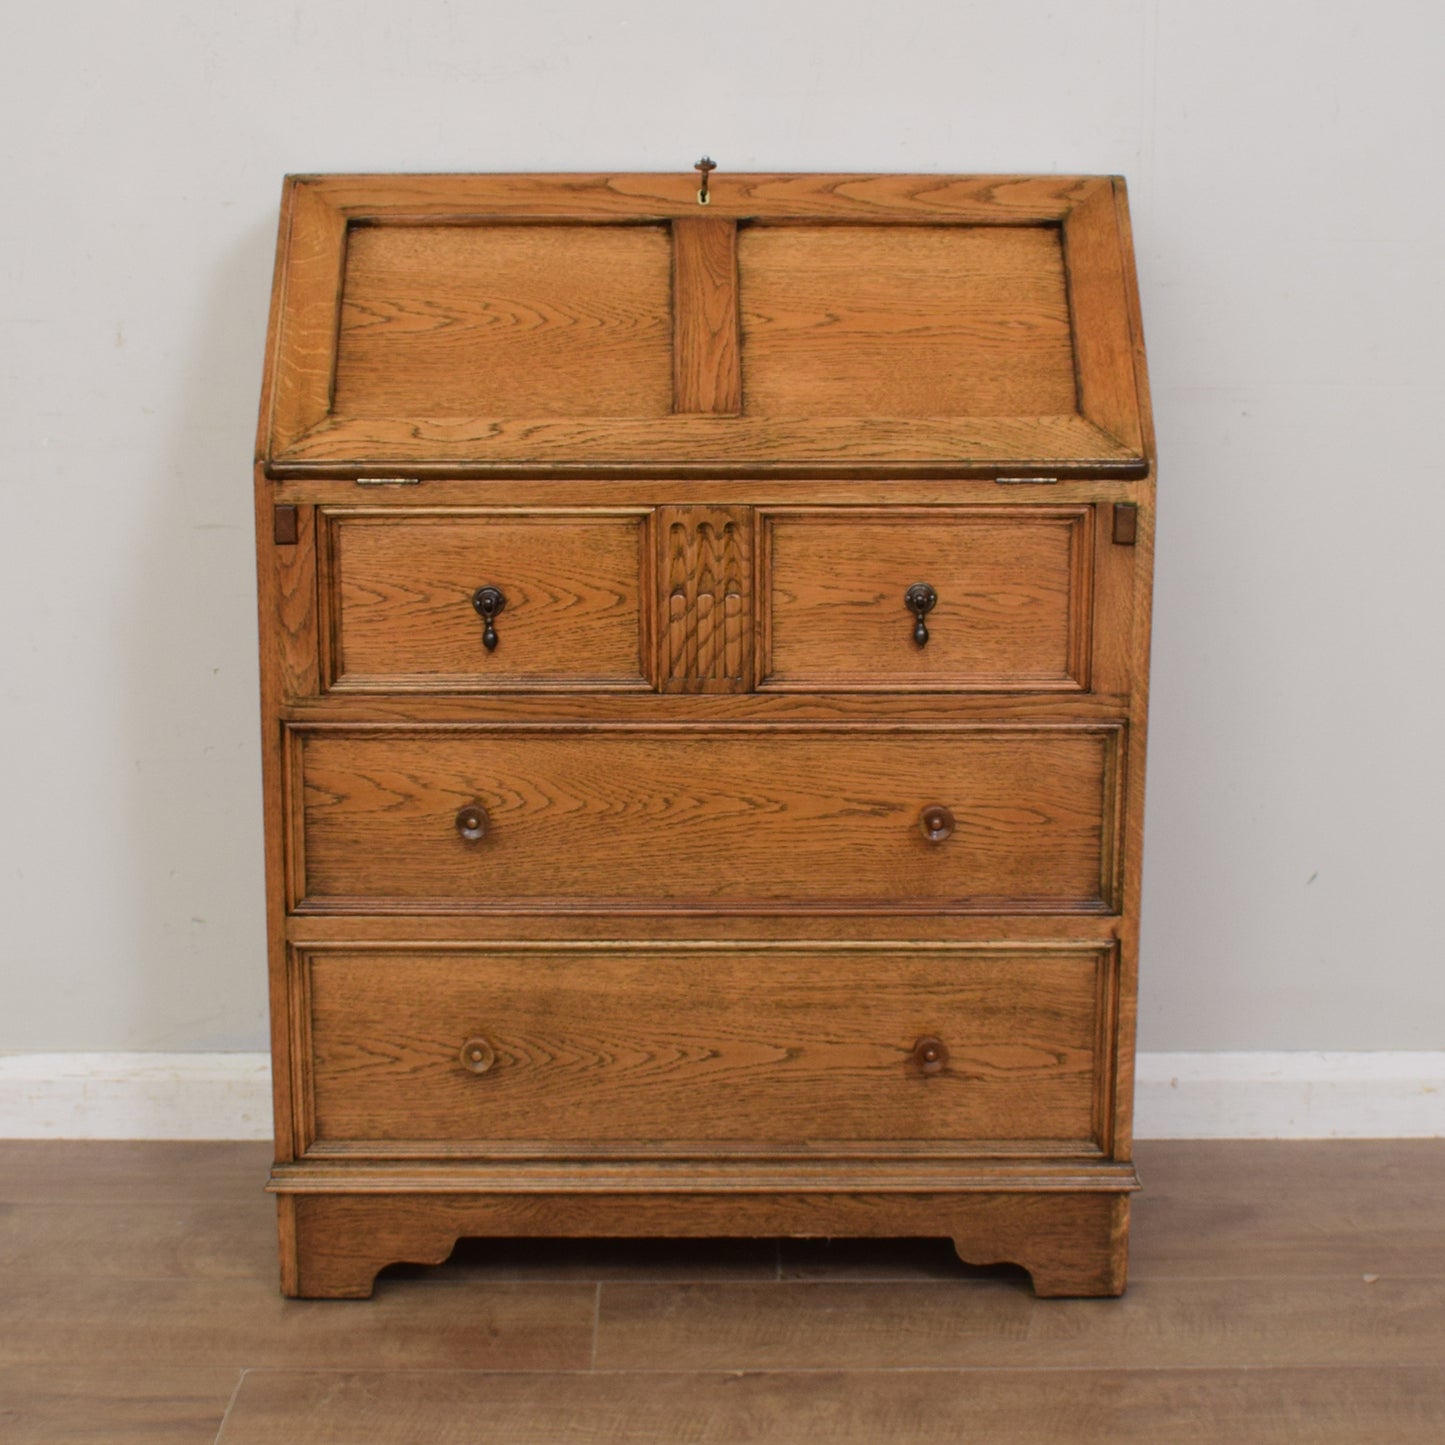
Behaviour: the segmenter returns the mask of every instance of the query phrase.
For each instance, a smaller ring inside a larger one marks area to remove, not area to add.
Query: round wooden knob
[[[472,1073],[481,1074],[491,1069],[495,1062],[495,1051],[485,1039],[478,1037],[468,1039],[462,1046],[459,1055],[461,1064]]]
[[[922,1036],[915,1042],[912,1053],[914,1060],[922,1073],[929,1074],[937,1074],[943,1070],[948,1060],[948,1050],[942,1041],[934,1036]]]
[[[920,812],[919,825],[924,837],[934,843],[942,842],[954,832],[955,820],[951,811],[943,804],[932,804],[924,807]]]
[[[489,820],[485,809],[480,803],[466,805],[456,814],[455,823],[458,834],[467,842],[478,842],[486,836]]]

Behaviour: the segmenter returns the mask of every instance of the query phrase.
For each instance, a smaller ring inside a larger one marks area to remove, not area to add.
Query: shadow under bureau
[[[256,463],[270,971],[281,1276],[288,1295],[363,1296],[387,1262],[441,1262],[463,1235],[947,1235],[966,1261],[1022,1263],[1040,1294],[1113,1294],[1125,1287],[1149,608],[1154,490],[1147,388],[1123,183],[1111,177],[798,175],[651,175],[292,176],[285,185]]]

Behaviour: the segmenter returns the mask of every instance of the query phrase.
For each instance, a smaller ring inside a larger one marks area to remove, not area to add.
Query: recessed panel
[[[762,515],[767,595],[762,688],[802,690],[1078,691],[1088,686],[1091,566],[1090,507],[1007,507],[777,510]]]
[[[886,418],[1053,416],[1076,412],[1074,361],[1060,229],[1053,226],[835,226],[744,226],[739,235],[744,405],[747,414],[786,417],[831,415]]]
[[[647,537],[646,514],[601,511],[536,514],[466,509],[411,511],[345,509],[325,513],[324,551],[327,677],[332,690],[463,692],[495,692],[536,689],[647,688],[646,636],[640,593]]]
[[[298,730],[292,777],[292,813],[300,828],[296,904],[307,911],[470,911],[576,909],[601,912],[675,908],[991,912],[1109,912],[1115,892],[1113,813],[1119,731],[1115,726],[935,727],[902,730],[884,725],[848,729],[558,726],[398,731]]]
[[[306,961],[316,1142],[373,1152],[468,1151],[667,1154],[745,1150],[804,1151],[878,1141],[893,1152],[947,1144],[968,1151],[1098,1152],[1102,1000],[1110,954],[1095,948],[977,952],[920,948],[856,951],[815,946],[804,950],[709,947],[446,951],[314,952]]]
[[[672,402],[671,244],[664,226],[486,225],[354,226],[348,232],[332,413],[338,416],[653,417],[670,413]]]

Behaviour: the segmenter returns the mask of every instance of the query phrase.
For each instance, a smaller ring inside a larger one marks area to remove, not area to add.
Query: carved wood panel
[[[752,509],[698,506],[661,507],[658,512],[660,611],[658,675],[663,692],[746,692],[752,679]]]

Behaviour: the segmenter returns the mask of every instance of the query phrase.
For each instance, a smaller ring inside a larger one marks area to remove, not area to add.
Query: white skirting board
[[[1144,1139],[1392,1137],[1445,1137],[1445,1052],[1226,1052],[1218,1053],[1143,1053],[1137,1059],[1136,1137]],[[268,1056],[261,1053],[38,1053],[0,1056],[0,1138],[145,1139],[267,1139],[272,1131]]]

